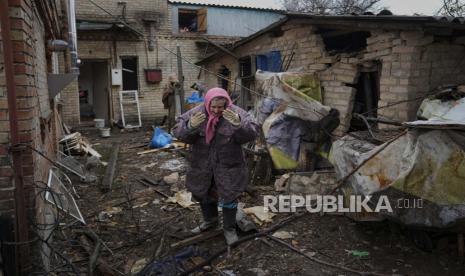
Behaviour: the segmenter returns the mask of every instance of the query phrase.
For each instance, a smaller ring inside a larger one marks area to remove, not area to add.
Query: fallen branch
[[[246,241],[264,236],[271,232],[273,232],[287,224],[299,218],[301,218],[305,215],[310,213],[305,212],[301,213],[296,213],[289,217],[270,227],[258,233],[252,234],[244,237],[233,243],[229,246],[224,247],[216,252],[203,262],[188,270],[179,275],[188,275],[202,268],[210,263],[222,254],[228,251],[228,248],[233,248]]]
[[[140,179],[146,182],[151,185],[156,186],[160,185],[159,184],[158,182],[154,182],[154,181],[144,176],[145,177],[143,177]]]
[[[88,275],[93,276],[93,271],[95,270],[97,263],[98,258],[100,253],[100,249],[102,244],[99,240],[97,240],[95,245],[94,250],[90,256],[89,259],[88,271]]]
[[[86,230],[82,230],[78,229],[74,230],[77,234],[83,234],[90,238],[92,240],[97,243],[98,242],[102,243],[102,244],[108,251],[113,257],[114,255],[114,253],[106,244],[92,229],[88,228]]]
[[[163,233],[161,239],[160,237],[160,242],[156,250],[154,257],[154,259],[158,259],[160,257],[163,247],[166,233],[166,229]]]
[[[165,198],[169,198],[170,196],[165,193],[160,191],[155,188],[152,187],[151,189],[155,191],[157,193],[165,197]],[[145,185],[146,183],[147,185],[146,181],[142,180],[143,179],[138,179],[139,182]]]
[[[368,272],[360,271],[343,266],[331,263],[321,260],[301,251],[290,244],[286,242],[275,237],[269,235],[268,238],[269,238],[277,243],[281,244],[303,256],[317,263],[336,268],[346,271],[361,275],[368,275],[383,276],[387,276],[387,274],[382,274],[374,272]]]
[[[100,275],[109,276],[114,275],[112,268],[103,260],[97,256],[95,261],[96,265],[95,267],[100,273]],[[80,239],[83,247],[88,254],[92,257],[94,254],[93,249],[92,251],[90,243],[88,239],[85,235],[81,235]]]
[[[217,236],[224,232],[221,228],[216,230],[211,231],[207,232],[204,232],[195,236],[185,239],[175,243],[171,244],[171,248],[175,248],[188,246],[189,245],[207,240]]]

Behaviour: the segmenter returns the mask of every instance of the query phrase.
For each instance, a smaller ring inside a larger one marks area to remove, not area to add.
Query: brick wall
[[[289,70],[301,71],[318,74],[323,92],[323,103],[339,110],[341,115],[341,125],[338,129],[338,134],[347,131],[350,121],[356,89],[352,87],[358,82],[360,65],[368,61],[377,61],[381,63],[380,82],[380,98],[378,106],[385,106],[394,102],[413,99],[434,89],[439,85],[465,83],[465,74],[461,73],[462,68],[461,63],[465,54],[465,48],[457,42],[455,43],[418,32],[382,31],[372,31],[371,36],[367,38],[367,45],[366,49],[357,53],[332,55],[326,52],[324,43],[320,35],[315,33],[316,28],[307,24],[296,23],[291,20],[282,26],[284,33],[281,37],[272,37],[269,32],[260,36],[234,50],[238,56],[265,53],[272,50],[280,50],[283,57],[290,54],[292,48],[295,54]],[[415,118],[416,111],[421,101],[414,101],[379,110],[379,115],[388,118],[401,121],[411,120]],[[217,72],[223,64],[231,70],[233,78],[237,78],[237,62],[230,56],[224,55],[205,65],[209,70]],[[217,79],[214,75],[206,78],[208,86],[217,85]]]
[[[163,90],[167,83],[169,74],[177,74],[177,57],[168,51],[176,52],[176,45],[180,46],[183,59],[184,87],[187,97],[192,90],[190,86],[195,82],[204,81],[205,74],[201,74],[198,80],[199,69],[187,61],[195,62],[204,57],[206,51],[205,46],[199,46],[194,42],[200,40],[199,36],[191,34],[175,35],[171,34],[171,8],[166,1],[136,0],[127,2],[127,21],[142,30],[147,38],[133,41],[115,41],[107,40],[102,36],[96,36],[91,40],[87,38],[78,40],[78,56],[82,61],[102,60],[107,61],[112,69],[121,69],[121,56],[133,56],[138,57],[138,79],[141,115],[143,121],[151,123],[156,119],[160,119],[168,113],[163,107],[161,100]],[[80,123],[78,89],[78,81],[72,83],[62,92],[63,112],[63,117],[66,123],[71,126],[76,126]],[[153,52],[147,49],[149,29],[141,21],[142,12],[160,14],[155,33],[156,46]],[[109,18],[102,10],[86,1],[77,1],[77,18]],[[117,121],[120,117],[119,93],[122,88],[118,86],[112,86],[110,84],[113,112],[113,118]],[[158,68],[162,70],[163,80],[157,84],[146,83],[144,68]],[[115,2],[100,0],[102,1],[94,1],[112,13],[117,15],[121,14],[122,7]],[[232,37],[211,37],[212,40],[219,42],[231,42],[239,39]],[[209,46],[210,52],[213,46]]]
[[[148,32],[148,28],[144,23],[142,19],[152,19],[153,18],[157,20],[156,28],[159,33],[166,34],[171,34],[171,20],[169,11],[169,5],[167,0],[132,0],[130,1],[119,1],[120,2],[126,2],[125,19],[132,25],[142,31]],[[82,18],[100,20],[114,20],[114,18],[104,11],[89,1],[76,1],[76,15],[78,19]],[[117,17],[122,18],[123,16],[123,9],[124,5],[120,4],[116,1],[100,0],[93,0],[96,4]]]
[[[21,0],[19,1],[10,1],[10,15],[14,68],[17,97],[17,104],[19,135],[20,142],[29,144],[54,160],[56,154],[57,138],[57,114],[54,102],[48,98],[47,73],[51,59],[47,59],[46,50],[46,30],[40,14],[31,0]],[[14,181],[11,156],[8,150],[11,146],[9,120],[10,115],[7,102],[6,82],[3,67],[3,51],[0,50],[0,87],[0,216],[14,219],[15,213],[14,197],[15,185]],[[38,213],[42,210],[43,203],[40,198],[36,197],[37,191],[34,187],[34,182],[41,181],[46,182],[50,163],[30,150],[22,150],[22,167],[26,204],[28,215],[27,219],[36,218]],[[34,255],[29,255],[21,259],[27,263],[23,267],[27,270],[34,259]]]

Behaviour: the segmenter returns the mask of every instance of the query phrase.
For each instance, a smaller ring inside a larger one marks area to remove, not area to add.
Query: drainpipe
[[[10,30],[9,7],[8,0],[0,0],[0,17],[1,33],[3,44],[4,64],[7,88],[8,106],[8,113],[10,129],[10,142],[12,146],[12,165],[14,169],[15,205],[15,238],[17,243],[15,249],[16,275],[21,275],[24,269],[23,264],[30,256],[28,256],[28,246],[19,245],[25,243],[28,239],[28,228],[26,212],[26,206],[24,189],[22,165],[22,149],[15,146],[20,143],[18,127],[18,118],[16,96],[16,88],[14,74],[14,69],[13,50]]]
[[[71,61],[71,73],[75,73],[78,74],[79,70],[78,65],[79,65],[77,49],[77,36],[76,29],[75,0],[68,0],[69,13],[68,18],[69,40],[70,49]]]

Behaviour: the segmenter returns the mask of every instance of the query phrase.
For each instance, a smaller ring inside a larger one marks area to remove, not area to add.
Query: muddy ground
[[[168,150],[139,155],[151,138],[152,131],[144,130],[130,132],[114,129],[110,138],[99,138],[97,130],[93,128],[78,129],[103,156],[102,161],[108,161],[115,142],[120,144],[116,174],[110,191],[101,184],[106,167],[98,166],[90,169],[99,177],[95,183],[82,183],[76,176],[71,176],[76,190],[80,197],[77,202],[86,222],[85,226],[79,223],[71,223],[57,231],[53,241],[54,247],[70,260],[81,275],[89,275],[89,263],[96,263],[95,276],[107,271],[107,275],[134,275],[146,265],[164,260],[166,272],[152,275],[169,275],[169,257],[187,249],[181,247],[173,248],[172,245],[188,237],[188,230],[200,223],[201,217],[198,205],[188,208],[184,208],[174,203],[166,203],[164,194],[172,197],[175,191],[184,189],[182,177],[185,173],[185,149]],[[455,236],[443,234],[436,238],[432,252],[421,251],[414,243],[411,232],[392,222],[380,222],[360,223],[343,216],[312,214],[305,214],[277,230],[289,232],[293,236],[282,240],[310,257],[304,256],[265,236],[243,242],[229,252],[221,255],[202,271],[198,271],[194,275],[358,275],[340,267],[345,267],[356,271],[392,275],[465,275],[465,267],[458,257]],[[192,267],[226,245],[221,234],[194,245],[204,256],[188,258],[183,264],[187,267]],[[272,184],[257,187],[253,194],[245,194],[241,201],[248,207],[263,205],[262,194],[276,194]],[[260,232],[287,218],[291,214],[277,214],[271,223],[265,223],[259,227]],[[161,179],[177,171],[182,178],[176,183],[169,185]],[[103,243],[92,258],[96,243],[89,237],[89,231],[95,232]],[[51,268],[59,275],[73,274],[69,271],[69,265],[61,264],[59,268]],[[251,233],[241,233],[240,237],[245,237]],[[76,157],[84,163],[85,157]],[[328,263],[316,263],[315,259]],[[140,180],[145,177],[149,182]],[[63,263],[62,259],[55,264]]]

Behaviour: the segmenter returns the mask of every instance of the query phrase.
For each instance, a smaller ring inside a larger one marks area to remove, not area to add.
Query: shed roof
[[[282,7],[276,4],[271,1],[261,1],[239,0],[231,0],[227,1],[223,0],[169,0],[168,2],[172,4],[196,5],[219,7],[231,8],[250,9],[268,11],[272,11],[279,12],[283,11]]]
[[[329,27],[336,27],[353,28],[354,31],[361,30],[379,29],[394,30],[404,30],[419,31],[428,29],[437,30],[443,30],[442,35],[447,35],[455,30],[459,31],[461,35],[465,35],[465,18],[461,17],[433,16],[415,16],[393,15],[313,15],[305,13],[292,13],[288,12],[284,18],[262,29],[255,33],[236,42],[229,50],[233,50],[238,47],[250,41],[263,34],[281,26],[286,22],[292,19],[301,19],[307,24]],[[204,64],[222,52],[216,52],[197,62],[197,65]]]

